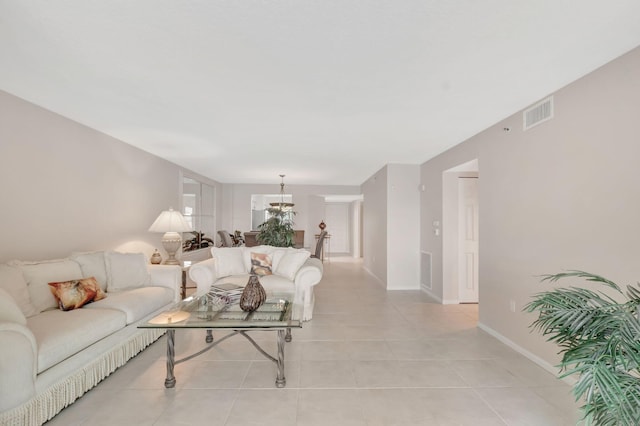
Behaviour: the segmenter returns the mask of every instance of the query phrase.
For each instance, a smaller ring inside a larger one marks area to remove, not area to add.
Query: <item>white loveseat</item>
[[[144,255],[139,253],[94,252],[75,254],[66,259],[35,262],[15,261],[0,265],[0,425],[41,425],[79,397],[162,335],[162,330],[137,329],[137,326],[179,300],[182,270],[179,266],[149,265]],[[106,295],[104,299],[88,303],[76,309],[64,311],[60,309],[48,283],[71,281],[93,276]]]
[[[294,302],[303,309],[294,311],[294,319],[300,319],[306,321],[312,319],[314,305],[315,301],[313,287],[322,280],[323,270],[322,262],[316,258],[310,258],[310,252],[302,249],[284,248],[263,245],[250,247],[215,247],[211,249],[212,258],[195,264],[189,269],[189,276],[197,285],[196,295],[201,295],[208,292],[213,283],[232,283],[242,286],[246,285],[253,267],[258,273],[260,282],[267,292],[286,292],[294,295]],[[267,275],[264,274],[267,269]]]

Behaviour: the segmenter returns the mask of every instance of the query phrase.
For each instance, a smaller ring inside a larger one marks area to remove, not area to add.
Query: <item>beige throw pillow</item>
[[[284,252],[274,271],[275,274],[285,277],[292,281],[294,281],[296,274],[310,256],[310,252],[302,249],[286,249]]]
[[[147,285],[150,281],[150,275],[147,268],[146,258],[143,253],[130,253],[108,252],[105,254],[108,280],[107,292],[115,292],[133,288],[139,288]]]
[[[5,321],[10,322],[14,322],[23,325],[27,324],[26,318],[24,314],[16,303],[13,303],[13,297],[6,291],[2,288],[0,288],[0,322]]]
[[[224,248],[222,247],[212,247],[212,255],[216,261],[217,278],[228,277],[226,276],[247,274],[248,270],[243,259],[243,251],[241,247]]]
[[[34,262],[16,261],[11,264],[17,265],[21,269],[28,288],[31,301],[35,308],[39,312],[49,309],[57,308],[58,304],[55,298],[49,289],[48,282],[60,282],[75,279],[82,276],[82,272],[78,263],[69,259],[58,259],[56,260],[38,261]]]
[[[26,281],[20,268],[4,264],[0,264],[0,289],[4,290],[12,297],[24,316],[29,317],[38,314],[39,312],[32,303],[30,297]]]
[[[82,272],[82,276],[86,278],[89,277],[94,277],[97,281],[103,291],[107,289],[107,284],[108,282],[106,268],[105,253],[101,251],[96,252],[82,253],[73,253],[70,258],[75,261],[80,265]]]

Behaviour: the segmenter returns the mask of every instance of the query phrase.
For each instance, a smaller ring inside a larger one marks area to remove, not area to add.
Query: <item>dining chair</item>
[[[233,242],[229,233],[225,230],[219,230],[217,232],[221,239],[222,247],[233,247]]]
[[[322,252],[323,248],[324,240],[327,234],[327,231],[322,230],[318,237],[318,239],[316,245],[315,252],[309,257],[322,259]]]

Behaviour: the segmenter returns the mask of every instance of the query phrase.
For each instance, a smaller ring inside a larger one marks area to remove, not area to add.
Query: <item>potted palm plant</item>
[[[258,233],[256,237],[257,241],[261,244],[269,245],[277,247],[294,247],[294,234],[293,223],[291,219],[295,212],[277,208],[269,208],[267,210],[270,216],[265,222],[258,226]]]
[[[586,272],[576,270],[542,277],[542,281],[554,282],[567,278],[580,278],[604,286],[613,297],[604,292],[576,287],[558,288],[536,294],[524,309],[528,312],[538,312],[538,318],[531,324],[532,328],[541,332],[548,340],[557,344],[562,355],[559,377],[578,376],[573,389],[576,399],[585,402],[581,408],[586,424],[605,425],[640,425],[640,322],[639,318],[640,288],[629,285],[624,293],[617,284],[603,277]]]

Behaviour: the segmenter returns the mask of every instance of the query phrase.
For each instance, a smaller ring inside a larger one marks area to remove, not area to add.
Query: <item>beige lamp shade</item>
[[[181,213],[170,208],[169,210],[163,211],[149,228],[149,232],[189,232],[193,230]]]
[[[152,232],[165,233],[162,238],[162,243],[168,255],[168,259],[164,263],[176,265],[180,262],[175,258],[176,253],[180,248],[182,244],[182,238],[180,233],[193,231],[192,229],[181,213],[170,208],[170,209],[162,212],[150,227],[148,231]]]

